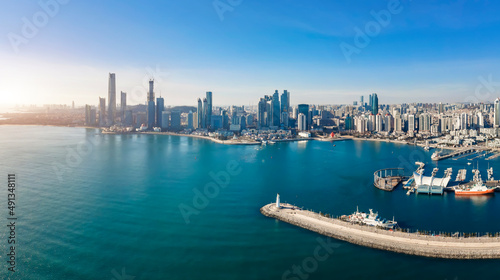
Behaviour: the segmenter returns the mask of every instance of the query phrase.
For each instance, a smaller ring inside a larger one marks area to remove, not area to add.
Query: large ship
[[[373,212],[373,210],[369,209],[370,213],[368,214],[363,212],[359,212],[358,208],[354,213],[346,217],[344,216],[349,222],[351,222],[372,226],[381,227],[387,229],[393,229],[397,226],[397,222],[393,220],[389,221],[380,217],[377,212]]]
[[[484,183],[480,176],[479,171],[478,169],[474,169],[473,172],[474,173],[473,184],[470,186],[462,185],[455,187],[455,194],[458,195],[482,195],[495,193],[493,188],[488,188]]]

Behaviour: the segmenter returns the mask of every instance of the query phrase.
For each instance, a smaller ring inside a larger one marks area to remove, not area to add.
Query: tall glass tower
[[[206,126],[204,127],[209,128],[210,128],[211,124],[212,108],[212,92],[206,92],[206,98],[207,102],[206,105],[207,105],[205,118]]]
[[[108,113],[107,111],[108,117],[108,125],[110,126],[114,125],[115,116],[116,110],[116,84],[115,73],[109,73],[108,90]]]

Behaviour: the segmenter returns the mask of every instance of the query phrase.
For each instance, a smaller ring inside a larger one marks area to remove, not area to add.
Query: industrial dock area
[[[357,224],[323,214],[301,209],[293,205],[279,203],[279,194],[276,203],[271,203],[261,208],[260,211],[263,215],[316,232],[320,234],[351,243],[372,248],[412,255],[436,258],[455,259],[496,259],[500,258],[500,239],[499,234],[482,236],[468,237],[459,234],[455,235],[441,234],[443,235],[430,235],[418,233],[412,233],[399,230],[389,230],[378,227]]]

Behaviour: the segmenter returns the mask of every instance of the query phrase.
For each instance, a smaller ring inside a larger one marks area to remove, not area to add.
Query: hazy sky
[[[153,76],[156,80],[156,94],[164,96],[166,105],[195,105],[197,98],[209,91],[213,92],[215,105],[242,104],[256,104],[261,96],[286,89],[291,91],[291,103],[332,104],[349,103],[373,92],[379,95],[379,103],[491,101],[500,94],[500,1],[392,1],[355,1],[349,0],[329,1],[277,0],[273,1],[245,0],[120,1],[45,0],[37,1],[18,0],[2,2],[0,33],[0,104],[25,104],[70,103],[74,100],[77,105],[98,104],[98,96],[107,97],[108,72],[116,73],[117,90],[129,93],[128,104],[144,103],[147,80]]]

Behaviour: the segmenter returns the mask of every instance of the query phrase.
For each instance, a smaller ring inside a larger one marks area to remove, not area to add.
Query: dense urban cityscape
[[[108,97],[99,97],[97,106],[88,104],[83,107],[60,105],[46,105],[42,107],[16,107],[23,113],[6,113],[0,120],[2,124],[31,124],[100,127],[105,133],[164,132],[204,137],[222,140],[231,140],[230,143],[250,143],[311,138],[328,140],[333,137],[350,136],[369,139],[383,139],[413,143],[438,144],[442,147],[472,146],[478,144],[491,148],[500,147],[500,142],[497,138],[500,121],[500,98],[493,102],[473,103],[430,104],[426,103],[398,104],[379,104],[378,93],[369,94],[367,103],[363,95],[357,100],[348,105],[317,105],[305,104],[291,105],[292,96],[288,90],[278,91],[260,98],[256,106],[215,106],[213,102],[214,94],[209,91],[192,106],[170,107],[163,96],[155,97],[154,80],[149,80],[149,89],[144,105],[127,105],[127,92],[120,91],[120,103],[117,103],[116,78],[115,73],[109,73]]]

